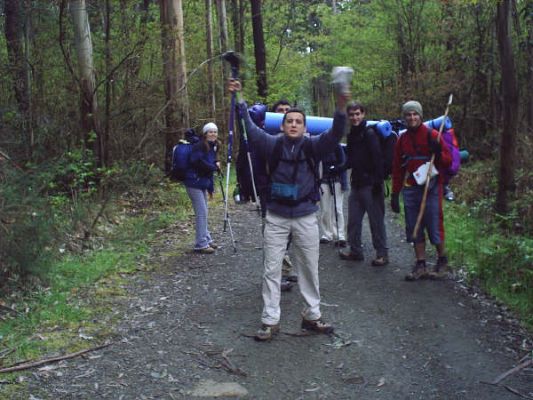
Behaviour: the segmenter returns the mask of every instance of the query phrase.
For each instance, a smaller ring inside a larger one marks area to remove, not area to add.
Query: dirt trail
[[[124,316],[116,330],[117,336],[113,345],[88,357],[62,363],[56,370],[33,373],[30,388],[35,399],[188,399],[225,393],[222,398],[277,399],[520,399],[514,390],[533,399],[533,371],[526,369],[501,382],[509,388],[485,384],[511,368],[531,349],[531,342],[500,308],[452,280],[441,282],[428,281],[412,283],[402,280],[412,261],[412,250],[402,239],[404,234],[398,224],[387,217],[391,250],[391,264],[383,269],[370,268],[368,259],[373,255],[369,245],[364,249],[368,260],[363,263],[340,261],[333,246],[321,245],[320,275],[324,317],[336,325],[336,336],[291,336],[299,330],[301,301],[297,286],[282,296],[282,334],[270,343],[257,343],[250,337],[258,327],[262,303],[260,295],[262,257],[259,220],[251,205],[232,206],[233,228],[238,239],[238,254],[233,254],[228,235],[220,235],[220,210],[214,210],[212,230],[223,246],[215,255],[196,255],[174,256],[176,247],[185,249],[187,245],[175,232],[169,232],[160,249],[154,249],[152,262],[164,265],[156,272],[134,277],[129,288],[130,298],[115,307]]]

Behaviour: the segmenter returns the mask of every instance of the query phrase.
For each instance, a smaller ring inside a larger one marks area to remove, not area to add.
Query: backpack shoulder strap
[[[283,142],[283,136],[279,136],[276,140],[270,160],[267,161],[266,169],[268,175],[272,175],[272,174],[277,168],[279,164],[281,158]]]
[[[308,163],[309,167],[312,171],[316,181],[319,179],[318,172],[317,163],[315,159],[314,151],[312,142],[309,138],[305,137],[304,136],[304,141],[302,145],[305,158],[307,163]]]

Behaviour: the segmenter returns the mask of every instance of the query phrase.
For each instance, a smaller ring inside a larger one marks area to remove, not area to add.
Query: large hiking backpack
[[[195,134],[194,129],[190,129],[185,134],[186,138],[179,141],[174,147],[172,153],[172,165],[171,169],[170,176],[172,180],[180,181],[184,181],[186,177],[186,173],[190,166],[190,154],[191,154],[193,145],[199,141],[199,139]]]
[[[457,139],[453,128],[451,128],[446,130],[443,134],[443,139],[448,146],[451,154],[452,162],[450,166],[445,171],[447,175],[452,176],[456,176],[460,168],[461,162],[461,156]]]
[[[392,128],[392,124],[388,121],[367,121],[367,127],[372,127],[376,131],[378,136],[382,154],[383,160],[383,167],[384,179],[387,179],[390,175],[392,171],[392,163],[394,152],[394,147],[398,139],[398,135]]]

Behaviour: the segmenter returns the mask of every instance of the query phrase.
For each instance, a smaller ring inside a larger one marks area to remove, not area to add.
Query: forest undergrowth
[[[533,326],[533,173],[528,168],[518,168],[516,178],[517,185],[510,202],[511,211],[504,217],[493,212],[496,189],[495,163],[477,162],[463,166],[458,177],[453,180],[453,189],[457,196],[456,203],[446,203],[445,214],[446,242],[453,264],[458,266],[472,284],[480,286],[483,290],[515,311],[530,330]]]

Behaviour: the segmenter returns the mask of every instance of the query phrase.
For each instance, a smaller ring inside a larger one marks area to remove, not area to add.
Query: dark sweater
[[[352,126],[347,138],[347,168],[352,168],[351,181],[352,186],[358,188],[375,184],[381,184],[383,181],[383,158],[381,148],[379,141],[378,134],[373,127],[366,127],[366,119],[358,126]]]

